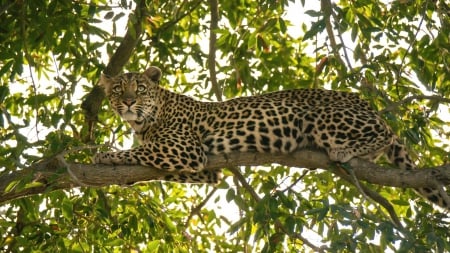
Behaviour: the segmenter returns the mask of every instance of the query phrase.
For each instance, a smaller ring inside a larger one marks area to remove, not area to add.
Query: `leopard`
[[[394,166],[404,170],[414,170],[416,166],[409,154],[406,147],[375,109],[365,100],[361,99],[357,93],[322,89],[298,89],[277,91],[254,96],[240,97],[220,102],[203,102],[182,94],[176,93],[162,87],[160,83],[162,72],[158,67],[150,66],[143,72],[130,72],[115,76],[101,75],[99,85],[103,88],[112,110],[131,126],[140,145],[127,150],[97,152],[94,157],[94,162],[99,164],[120,165],[143,165],[170,172],[163,180],[182,183],[206,183],[215,184],[221,180],[222,174],[220,170],[205,170],[208,155],[224,155],[235,152],[278,153],[290,153],[303,148],[317,148],[324,151],[332,162],[345,163],[356,157],[373,161],[384,154]],[[439,188],[420,188],[414,189],[421,195],[433,203],[448,210],[450,209],[450,200],[443,186]]]

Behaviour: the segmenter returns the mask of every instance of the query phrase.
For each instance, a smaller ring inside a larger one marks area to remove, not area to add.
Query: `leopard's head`
[[[127,73],[112,77],[102,74],[99,84],[103,87],[113,109],[120,116],[127,121],[138,121],[148,117],[152,114],[156,100],[154,87],[158,85],[161,75],[161,71],[159,68],[151,66],[144,73]]]

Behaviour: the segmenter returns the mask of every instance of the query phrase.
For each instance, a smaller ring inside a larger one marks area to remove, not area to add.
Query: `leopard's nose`
[[[128,106],[131,106],[136,103],[136,100],[131,98],[127,98],[122,101]]]

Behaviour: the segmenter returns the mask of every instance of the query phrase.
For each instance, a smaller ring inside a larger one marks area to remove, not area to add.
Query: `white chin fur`
[[[129,111],[121,115],[121,117],[125,120],[129,121],[133,121],[137,119],[137,115],[136,114]]]

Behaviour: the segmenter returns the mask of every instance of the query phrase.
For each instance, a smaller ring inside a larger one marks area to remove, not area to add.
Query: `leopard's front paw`
[[[116,152],[98,152],[98,153],[94,155],[93,159],[96,164],[118,165],[133,165],[138,164],[137,160],[133,158],[129,151],[120,151]]]
[[[111,152],[99,152],[94,155],[93,160],[95,164],[114,164],[113,159],[112,161],[112,157],[110,153]]]

